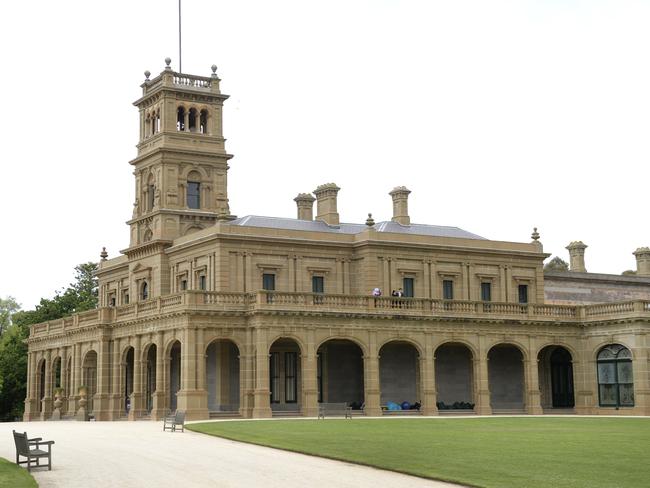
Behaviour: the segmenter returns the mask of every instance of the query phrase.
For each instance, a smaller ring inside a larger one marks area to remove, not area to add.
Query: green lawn
[[[26,469],[15,464],[3,458],[0,458],[0,487],[23,488],[36,488],[38,485],[30,473],[28,473]]]
[[[579,487],[590,488],[629,488],[650,486],[650,418],[493,418],[306,420],[242,421],[192,424],[186,427],[192,430],[231,439],[363,464],[435,479],[451,481],[478,487],[549,488]]]

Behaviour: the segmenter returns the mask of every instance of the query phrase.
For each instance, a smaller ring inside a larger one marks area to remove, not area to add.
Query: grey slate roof
[[[237,219],[230,222],[231,225],[291,230],[325,232],[343,234],[357,234],[362,232],[368,227],[364,224],[358,224],[342,223],[338,226],[330,226],[321,221],[312,221],[287,218],[249,215]],[[390,221],[375,223],[375,230],[379,232],[421,235],[436,237],[445,237],[486,240],[485,238],[456,227],[415,224],[406,226]]]

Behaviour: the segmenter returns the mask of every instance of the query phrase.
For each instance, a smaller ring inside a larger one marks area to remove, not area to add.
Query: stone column
[[[539,377],[538,375],[539,367],[537,358],[523,359],[525,380],[526,396],[526,409],[528,414],[535,415],[540,415],[544,412],[541,406],[541,395],[539,385]]]
[[[25,400],[25,408],[23,417],[23,421],[30,421],[36,419],[38,415],[37,410],[38,410],[37,401],[38,403],[37,392],[37,376],[36,372],[37,364],[35,353],[31,352],[28,355],[27,391],[27,396]]]
[[[41,420],[48,420],[52,413],[52,388],[53,374],[51,358],[51,350],[47,350],[45,354],[45,386],[44,397],[42,401],[41,414]]]
[[[255,374],[254,405],[252,415],[255,418],[267,418],[272,416],[272,412],[270,406],[269,364],[269,355],[268,332],[265,328],[257,328],[254,335],[255,341]]]
[[[246,341],[242,344],[242,348],[239,352],[240,368],[240,415],[244,418],[251,418],[253,414],[254,403],[255,373],[255,358],[253,350],[254,331],[249,329],[246,334]]]
[[[475,412],[480,415],[490,415],[492,411],[490,403],[489,377],[488,362],[488,351],[486,346],[487,338],[480,334],[479,339],[478,358],[473,358],[474,364],[474,380]]]
[[[68,411],[71,413],[76,413],[77,409],[77,402],[79,398],[79,389],[81,385],[82,378],[81,371],[81,344],[77,343],[72,345],[72,365],[71,378],[72,382],[71,391],[68,397]]]
[[[196,329],[189,327],[184,328],[184,338],[181,350],[181,388],[177,395],[177,409],[186,412],[186,419],[190,420],[203,419],[208,418],[207,399],[207,393],[204,387],[198,389],[197,384],[198,379],[197,372],[197,349],[202,349],[202,343],[203,339],[202,330],[198,335]]]
[[[133,393],[131,395],[130,409],[128,416],[128,420],[136,420],[142,415],[143,407],[143,393],[142,370],[142,361],[141,336],[136,335],[133,345],[134,349]]]
[[[369,338],[368,350],[366,354],[363,358],[364,362],[364,376],[365,404],[364,411],[367,416],[382,416],[380,397],[380,393],[379,359],[376,334],[376,331],[370,331]]]
[[[419,358],[420,375],[422,380],[422,395],[421,400],[422,402],[421,411],[423,415],[438,415],[437,403],[437,393],[435,377],[435,357],[432,349],[429,344],[431,339],[427,338],[427,343],[424,357]]]
[[[302,407],[302,412],[305,417],[318,417],[318,396],[317,373],[317,354],[314,337],[314,330],[310,328],[307,332],[307,339],[306,350],[301,358],[302,378],[302,392],[303,396]]]
[[[189,109],[186,109],[184,112],[183,122],[184,128],[183,130],[188,132],[190,131],[189,122]]]
[[[155,391],[153,394],[153,407],[151,413],[151,420],[159,420],[165,416],[165,398],[166,394],[165,385],[165,373],[164,336],[162,331],[159,331],[157,335],[156,346],[156,382]]]
[[[650,415],[650,377],[648,348],[645,344],[645,336],[641,336],[637,338],[640,347],[632,347],[633,361],[634,400],[636,413],[640,415]]]
[[[70,393],[70,386],[68,383],[68,366],[69,348],[64,346],[61,350],[61,386],[63,391],[61,397],[62,403],[61,408],[61,412],[65,413],[67,409],[67,398]]]
[[[121,393],[122,389],[122,378],[120,366],[121,366],[121,356],[120,339],[113,340],[112,369],[112,386],[110,394],[110,420],[117,420],[121,418],[123,409],[123,405]]]
[[[94,395],[93,408],[96,420],[109,420],[109,391],[111,371],[110,370],[110,362],[109,339],[107,336],[101,336],[99,343],[99,348],[97,370],[97,375],[98,381],[96,394]]]

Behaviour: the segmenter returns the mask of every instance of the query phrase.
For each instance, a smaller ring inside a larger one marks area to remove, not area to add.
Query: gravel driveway
[[[162,432],[162,423],[149,421],[129,422],[64,422],[0,423],[0,456],[14,462],[16,456],[11,430],[26,431],[30,437],[40,437],[57,442],[53,447],[53,471],[40,470],[32,471],[41,488],[113,488],[149,488],[242,487],[285,488],[289,487],[332,488],[452,487],[456,485],[431,481],[367,467],[236,442],[187,431],[180,433]]]

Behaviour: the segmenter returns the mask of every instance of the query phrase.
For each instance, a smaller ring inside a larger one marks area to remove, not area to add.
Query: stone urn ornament
[[[64,391],[63,388],[56,388],[54,391],[54,401],[53,403],[54,409],[50,418],[50,420],[61,420],[61,413],[62,399]]]
[[[86,410],[87,402],[87,386],[81,386],[78,391],[79,397],[78,403],[79,407],[76,414],[76,420],[81,421],[89,421],[88,415]]]

